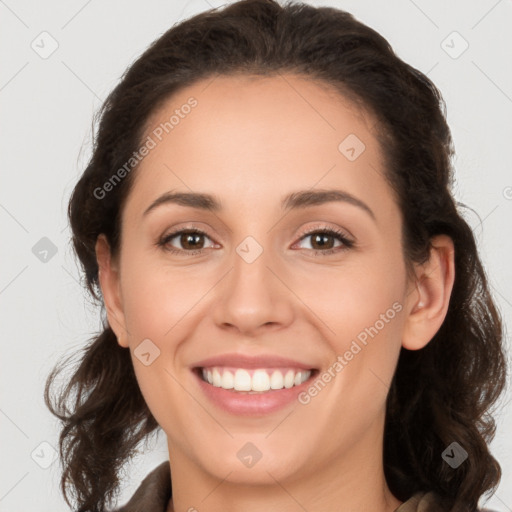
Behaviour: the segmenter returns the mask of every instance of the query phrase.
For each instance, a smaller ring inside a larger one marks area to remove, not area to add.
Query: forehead
[[[284,192],[313,187],[343,187],[353,194],[366,197],[371,203],[373,197],[389,191],[382,174],[383,166],[380,146],[375,135],[375,119],[327,84],[291,74],[279,74],[268,77],[242,75],[210,77],[183,89],[166,100],[148,120],[143,140],[151,139],[155,144],[138,166],[133,189],[128,201],[131,209],[142,210],[150,200],[168,190],[209,192],[237,203],[238,209],[272,201],[277,204]]]

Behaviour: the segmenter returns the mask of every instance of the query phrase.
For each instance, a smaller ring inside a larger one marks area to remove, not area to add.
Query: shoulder
[[[143,480],[135,492],[127,503],[121,507],[110,510],[107,512],[138,512],[142,510],[149,512],[166,512],[167,505],[172,493],[169,461],[167,460],[155,467]]]
[[[396,509],[395,512],[439,512],[443,510],[442,506],[437,494],[431,491],[432,492],[418,492]],[[477,512],[497,512],[490,509],[484,508],[474,511]]]

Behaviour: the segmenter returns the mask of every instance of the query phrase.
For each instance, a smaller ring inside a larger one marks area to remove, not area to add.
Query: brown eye
[[[203,247],[198,247],[204,245],[204,239],[202,241],[203,243],[200,243],[201,239],[204,235],[196,233],[183,233],[179,236],[179,240],[184,249],[199,249]]]
[[[190,229],[186,230],[182,230],[174,232],[163,237],[158,243],[158,245],[173,253],[181,253],[197,251],[193,253],[196,254],[202,252],[205,247],[204,244],[204,239],[209,237],[203,232],[199,230],[193,230]],[[171,243],[175,238],[178,244],[182,246],[176,249]]]
[[[323,233],[317,233],[310,235],[311,239],[311,244],[313,249],[329,249],[334,247],[334,238],[332,235]]]
[[[354,242],[347,237],[343,232],[327,228],[325,229],[316,229],[315,231],[311,231],[302,235],[301,240],[311,239],[310,248],[306,247],[306,249],[315,251],[315,254],[326,255],[336,253],[345,250],[354,246]],[[335,246],[336,240],[340,242],[337,246]]]

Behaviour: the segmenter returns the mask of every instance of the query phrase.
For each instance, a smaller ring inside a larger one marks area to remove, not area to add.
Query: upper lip
[[[252,356],[234,353],[230,353],[212,357],[196,362],[192,367],[201,368],[219,366],[227,366],[239,368],[247,368],[251,369],[264,368],[283,367],[298,368],[306,370],[313,369],[312,365],[288,358],[275,355],[266,355]]]

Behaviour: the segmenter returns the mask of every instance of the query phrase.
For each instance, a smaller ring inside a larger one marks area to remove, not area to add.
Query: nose
[[[294,311],[293,302],[297,300],[291,289],[286,285],[286,273],[284,268],[272,254],[271,249],[267,250],[248,236],[245,243],[239,245],[232,259],[232,266],[217,288],[214,304],[214,320],[217,326],[223,329],[234,330],[246,336],[255,336],[262,330],[276,330],[284,328],[293,321]]]

